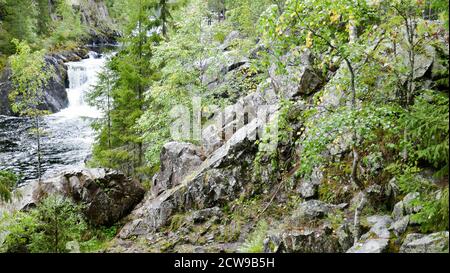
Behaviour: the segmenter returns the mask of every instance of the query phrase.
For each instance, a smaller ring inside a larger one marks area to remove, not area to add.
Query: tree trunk
[[[41,176],[42,178],[41,169],[41,146],[40,135],[40,131],[39,116],[36,115],[35,118],[36,133],[37,141],[37,157],[38,161],[37,166],[38,178],[38,182],[41,183]]]

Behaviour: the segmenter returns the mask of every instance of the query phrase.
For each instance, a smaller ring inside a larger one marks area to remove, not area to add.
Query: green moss
[[[184,223],[185,219],[185,215],[183,214],[177,214],[173,216],[172,217],[169,227],[170,232],[171,231],[175,231],[179,229]]]

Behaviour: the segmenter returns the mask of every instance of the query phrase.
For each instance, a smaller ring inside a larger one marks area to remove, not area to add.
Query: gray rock
[[[395,222],[391,225],[391,228],[395,233],[398,236],[402,235],[407,229],[410,221],[410,216],[404,216],[403,218]]]
[[[266,253],[338,253],[343,251],[339,243],[339,239],[334,235],[329,227],[323,226],[318,228],[301,231],[297,231],[283,232],[279,234],[269,235],[264,242],[265,247],[264,248]]]
[[[392,216],[395,221],[397,221],[401,219],[405,216],[404,204],[403,201],[399,201],[394,207],[393,211]]]
[[[321,201],[317,200],[310,200],[300,204],[297,210],[293,214],[291,218],[292,223],[300,226],[306,221],[310,221],[315,219],[319,219],[324,218],[328,214],[338,209],[343,209],[347,204],[338,205],[338,206],[325,203]]]
[[[222,211],[217,207],[213,207],[215,208],[211,208],[195,211],[188,217],[188,221],[193,223],[195,224],[202,223],[214,217],[219,217],[219,219],[222,215]]]
[[[316,168],[313,172],[310,178],[302,180],[298,190],[300,194],[300,196],[304,199],[309,199],[317,197],[319,187],[323,178],[323,174],[320,169],[321,168]]]
[[[179,212],[184,212],[191,209],[200,210],[226,203],[237,198],[247,182],[251,181],[251,175],[246,174],[246,167],[252,164],[257,148],[254,143],[255,136],[260,127],[264,128],[265,122],[256,118],[240,129],[227,140],[220,148],[216,150],[198,166],[181,176],[182,179],[170,188],[166,187],[157,197],[153,194],[147,196],[140,206],[131,213],[130,218],[134,220],[126,224],[123,228],[124,232],[121,232],[121,238],[124,239],[144,233],[154,233],[167,224],[173,214]],[[172,177],[169,171],[164,177]],[[167,165],[170,166],[174,163],[168,162]],[[136,219],[141,219],[138,225]],[[278,109],[272,109],[273,113]]]
[[[422,208],[423,207],[412,204],[415,202],[414,201],[421,195],[417,192],[414,193],[410,193],[405,196],[403,200],[404,208],[406,214],[411,214],[419,212]]]
[[[240,38],[240,34],[239,31],[231,31],[225,39],[222,45],[221,44],[221,49],[226,51],[227,49],[228,51],[233,42]]]
[[[128,214],[144,197],[144,190],[138,181],[129,178],[120,172],[107,169],[78,169],[80,170],[68,171],[57,177],[40,182],[35,181],[28,185],[24,190],[23,198],[18,201],[14,210],[23,210],[32,207],[40,202],[44,198],[50,195],[60,195],[70,198],[75,202],[83,205],[83,211],[88,221],[94,225],[112,225]]]
[[[390,216],[384,215],[375,215],[377,216],[373,216],[366,218],[370,226],[371,224],[371,228],[369,232],[361,237],[361,240],[365,241],[371,238],[385,239],[389,239],[391,237],[389,229],[392,223],[392,219]]]
[[[52,56],[46,56],[45,61],[48,67],[52,67],[55,72],[44,87],[44,98],[42,103],[37,107],[41,110],[46,110],[55,113],[68,106],[68,99],[65,84],[67,77],[67,67],[58,59]],[[7,68],[3,70],[0,76],[0,115],[14,116],[18,114],[12,111],[9,95],[13,90],[11,78],[11,69]]]
[[[389,244],[389,240],[387,239],[370,239],[366,241],[361,243],[358,243],[348,250],[347,253],[383,253],[387,251]]]
[[[282,97],[287,99],[291,99],[301,95],[308,95],[316,91],[320,88],[324,81],[314,70],[311,65],[312,59],[312,54],[308,51],[303,51],[299,48],[296,48],[282,58],[281,62],[287,65],[285,73],[279,73],[279,72],[275,63],[269,70],[269,75],[277,93]]]
[[[400,253],[449,253],[449,231],[434,233],[429,235],[417,234],[409,234],[405,239],[403,244],[400,249]]]

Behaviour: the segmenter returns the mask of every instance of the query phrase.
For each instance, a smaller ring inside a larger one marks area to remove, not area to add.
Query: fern
[[[244,253],[260,253],[264,252],[264,239],[266,238],[267,232],[269,227],[266,221],[261,221],[257,226],[255,230],[249,236],[243,244],[238,250],[239,252]]]

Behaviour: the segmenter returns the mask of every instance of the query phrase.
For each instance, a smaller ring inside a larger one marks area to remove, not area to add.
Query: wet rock
[[[400,249],[400,253],[449,253],[449,231],[444,232],[434,233],[429,235],[419,234],[408,234],[403,243]]]

